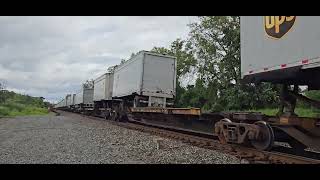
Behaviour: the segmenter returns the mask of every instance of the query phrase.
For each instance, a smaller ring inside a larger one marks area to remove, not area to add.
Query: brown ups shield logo
[[[264,24],[266,33],[271,37],[278,39],[282,38],[292,27],[294,25],[296,18],[296,16],[265,16],[264,19]]]

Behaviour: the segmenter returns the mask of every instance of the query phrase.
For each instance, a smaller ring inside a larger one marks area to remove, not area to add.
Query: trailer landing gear
[[[279,111],[276,116],[297,117],[297,115],[294,111],[296,106],[297,98],[293,96],[290,92],[292,92],[288,89],[288,85],[284,84],[283,83],[280,95],[280,106]],[[296,85],[294,85],[293,93],[298,94],[298,90],[300,88]]]

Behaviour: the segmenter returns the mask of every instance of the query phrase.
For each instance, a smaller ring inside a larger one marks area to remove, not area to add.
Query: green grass
[[[7,102],[9,103],[1,104],[0,107],[0,117],[12,117],[19,116],[38,115],[43,115],[48,114],[48,110],[46,108],[42,108],[29,105],[26,105],[14,102]]]
[[[299,107],[295,109],[295,113],[300,117],[320,117],[320,110],[318,110],[310,108],[299,108]],[[251,110],[248,111],[253,112],[260,112],[267,115],[272,116],[276,115],[278,111],[278,109],[267,109],[269,108],[265,109]]]

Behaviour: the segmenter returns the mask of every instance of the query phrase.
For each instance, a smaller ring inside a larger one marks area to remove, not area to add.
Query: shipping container
[[[69,94],[66,96],[66,106],[70,106],[73,105],[72,96],[73,95]]]
[[[248,82],[272,82],[314,86],[315,87],[319,87],[319,82],[315,76],[320,75],[319,66],[320,68],[320,53],[319,49],[320,45],[320,17],[316,16],[243,16],[240,18],[241,28],[241,74],[243,79]]]
[[[114,72],[113,89],[113,97],[120,97],[129,96],[133,94],[136,94],[144,96],[148,96],[166,98],[174,98],[175,94],[176,84],[176,58],[171,56],[163,55],[149,52],[145,51],[141,51],[136,55],[129,60],[122,64],[117,67]]]
[[[82,88],[80,92],[75,95],[75,104],[92,104],[93,102],[93,94],[94,88]]]
[[[94,80],[94,87],[93,100],[95,101],[108,100],[112,100],[113,81],[113,73],[106,73]]]
[[[76,94],[72,94],[72,105],[75,105],[75,102]]]

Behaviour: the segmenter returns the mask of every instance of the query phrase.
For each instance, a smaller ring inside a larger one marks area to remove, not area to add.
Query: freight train
[[[146,51],[142,51],[121,65],[95,79],[92,85],[83,87],[79,94],[69,94],[54,106],[58,109],[84,113],[116,121],[124,121],[137,122],[155,125],[161,127],[169,127],[180,128],[214,135],[218,137],[221,143],[232,143],[252,146],[260,150],[271,150],[276,141],[289,143],[294,150],[303,151],[307,148],[320,149],[320,119],[298,117],[294,113],[296,99],[302,100],[318,108],[320,107],[320,103],[305,97],[297,92],[298,86],[303,85],[311,89],[320,89],[320,82],[316,77],[320,75],[320,54],[318,50],[320,43],[320,19],[316,17],[274,16],[253,16],[249,17],[241,17],[241,71],[243,83],[252,83],[269,82],[283,85],[281,96],[280,116],[267,116],[261,113],[243,112],[220,112],[204,113],[198,108],[175,108],[173,103],[176,93],[176,58],[171,56]]]
[[[85,111],[92,114],[105,117],[106,119],[110,118],[115,120],[119,120],[123,119],[126,112],[129,111],[128,107],[160,107],[164,108],[173,106],[173,100],[175,96],[176,82],[176,58],[171,56],[154,53],[145,51],[141,51],[129,60],[115,68],[113,72],[106,73],[95,79],[93,84],[84,86],[83,86],[79,94],[69,94],[54,107],[67,109],[80,112]]]

